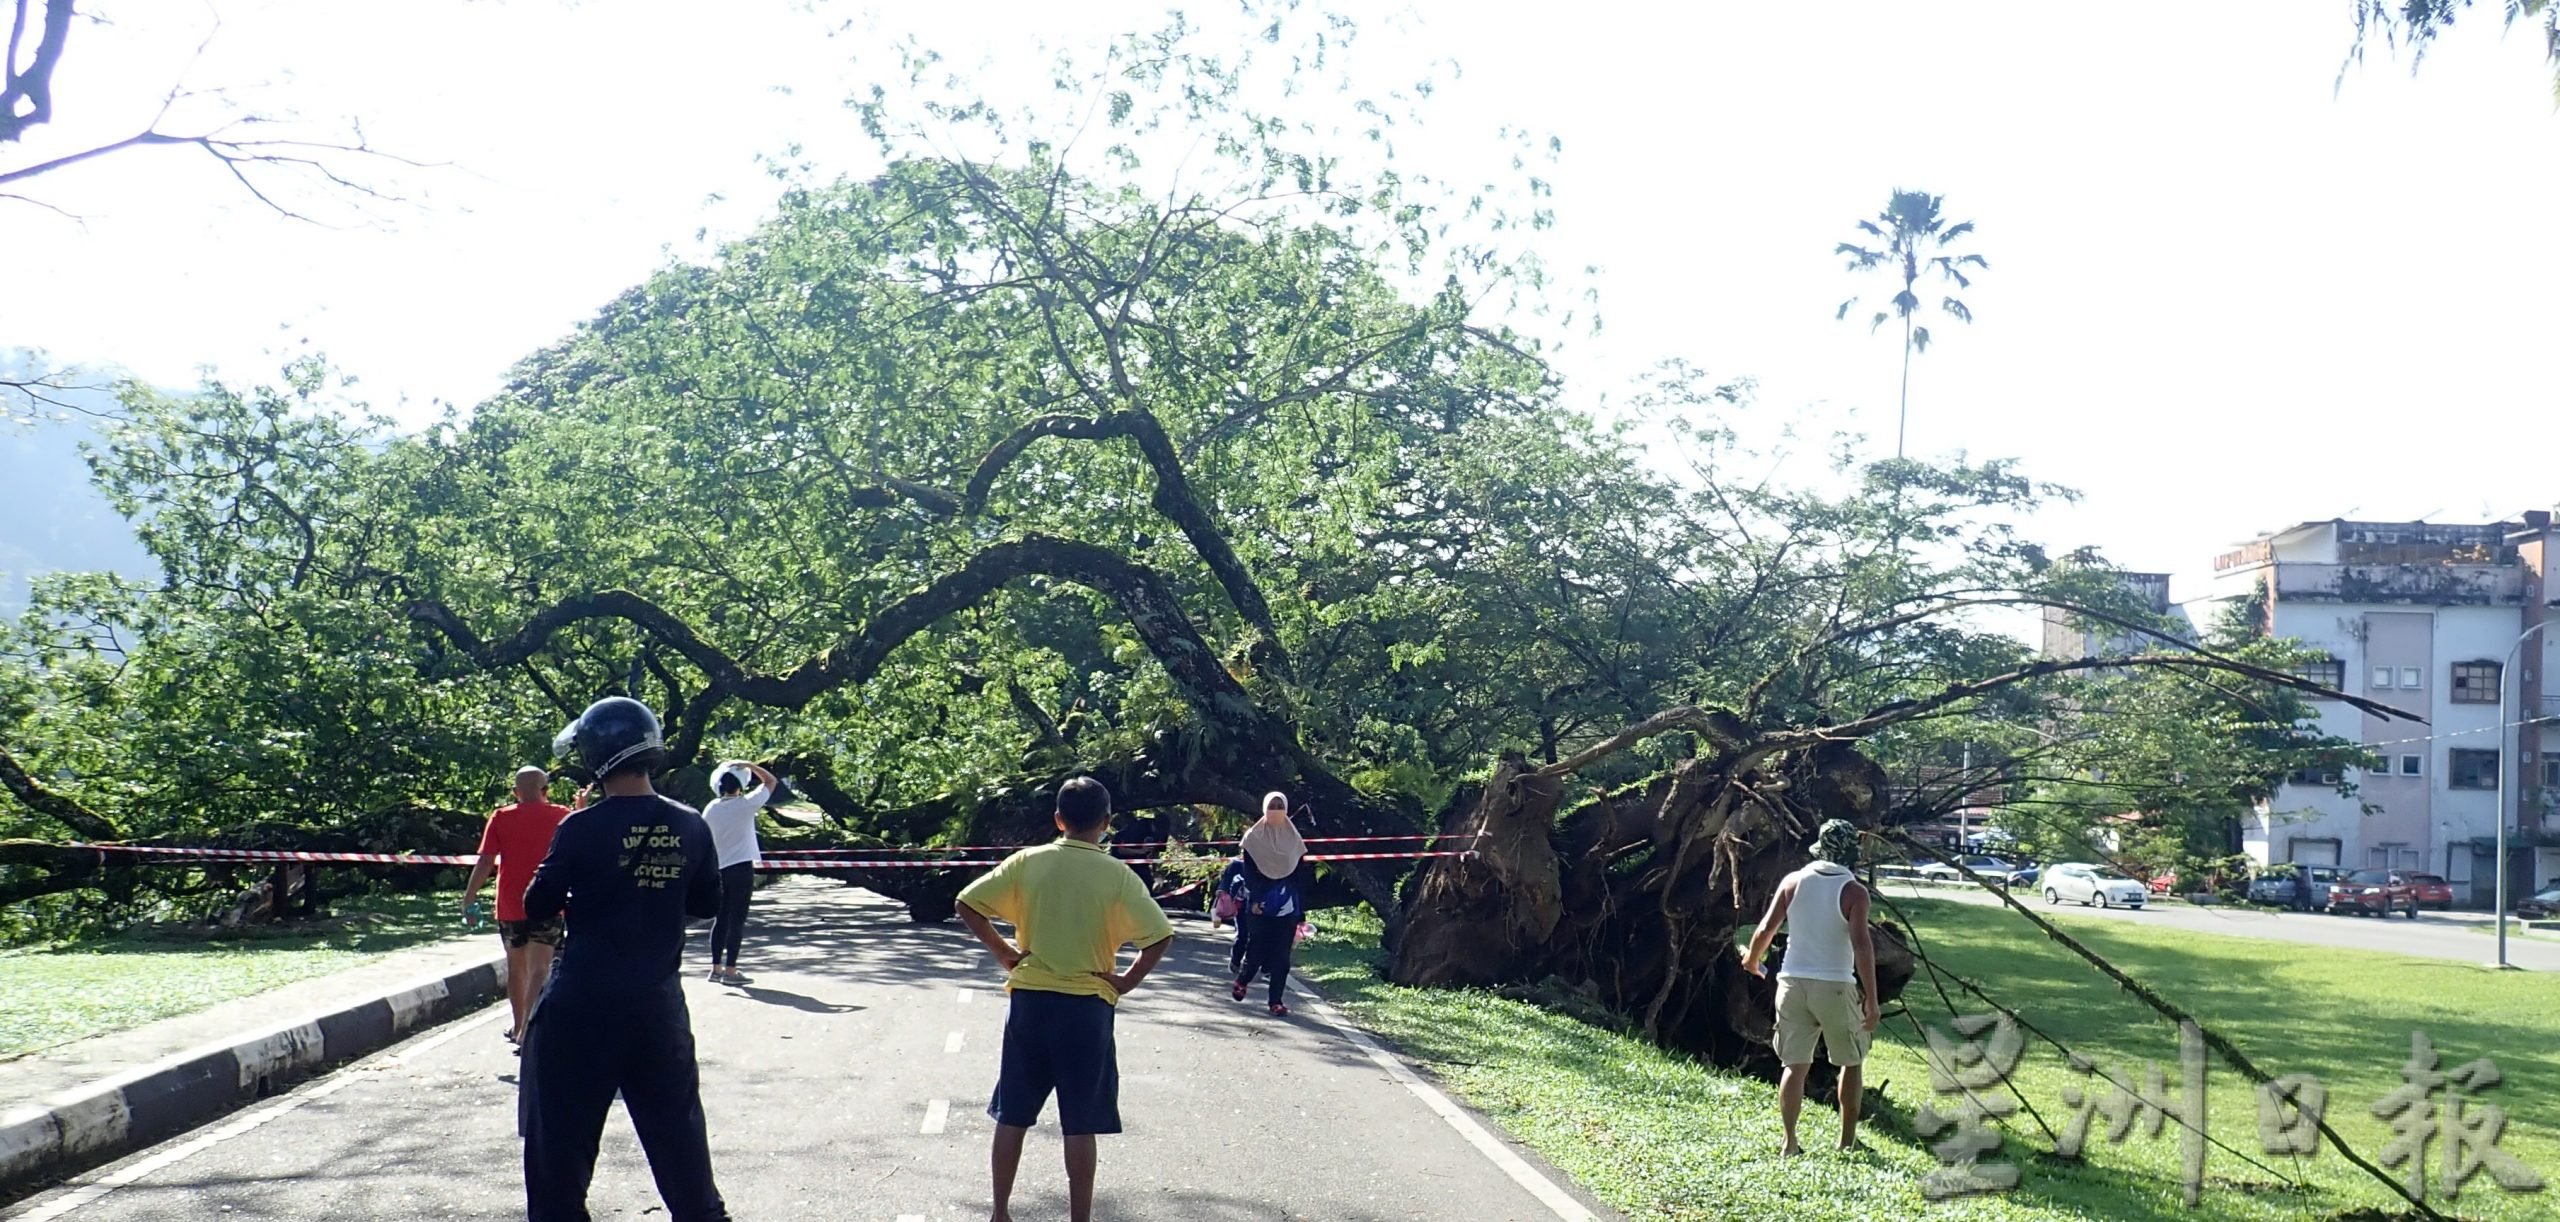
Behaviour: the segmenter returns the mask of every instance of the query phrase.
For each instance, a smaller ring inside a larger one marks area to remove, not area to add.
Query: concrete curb
[[[505,994],[503,958],[419,980],[376,997],[226,1042],[208,1045],[0,1113],[0,1201],[17,1197],[44,1185],[186,1132],[314,1074],[376,1052],[420,1030],[472,1011]]]

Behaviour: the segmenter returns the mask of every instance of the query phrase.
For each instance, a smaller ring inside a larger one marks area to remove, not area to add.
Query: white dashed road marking
[[[933,1135],[942,1133],[946,1129],[949,1112],[949,1101],[944,1099],[934,1099],[929,1102],[920,1130],[922,1135]]]
[[[948,1034],[945,1045],[946,1054],[960,1052],[965,1042],[965,1031],[955,1030]]]

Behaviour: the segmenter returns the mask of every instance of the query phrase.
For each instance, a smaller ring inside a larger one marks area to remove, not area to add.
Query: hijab
[[[1296,871],[1306,852],[1305,842],[1290,819],[1286,795],[1275,790],[1264,797],[1262,818],[1246,831],[1242,839],[1243,851],[1258,872],[1270,879],[1286,878]]]

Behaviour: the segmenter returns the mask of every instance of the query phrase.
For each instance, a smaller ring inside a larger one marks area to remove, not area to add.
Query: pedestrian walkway
[[[125,1031],[74,1041],[0,1066],[0,1200],[103,1161],[180,1136],[311,1075],[365,1056],[503,995],[505,966],[492,938],[461,938],[400,952],[333,975],[306,980]]]
[[[484,933],[452,938],[401,950],[344,971],[297,981],[266,992],[218,1003],[205,1009],[39,1051],[0,1064],[0,1097],[10,1108],[129,1073],[204,1046],[232,1043],[246,1034],[266,1031],[377,999],[419,979],[446,976],[503,958],[495,935]]]

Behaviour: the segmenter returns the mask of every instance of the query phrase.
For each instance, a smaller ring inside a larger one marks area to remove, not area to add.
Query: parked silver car
[[[2309,899],[2300,905],[2316,911],[2328,907],[2330,889],[2341,872],[2338,866],[2299,866],[2292,874],[2262,876],[2249,883],[2248,898],[2254,902],[2290,907],[2296,906],[2296,889],[2307,885],[2310,889]]]
[[[1967,855],[1960,859],[1964,868],[1999,885],[2005,885],[2014,867],[2003,859],[1985,855]],[[1934,861],[1917,865],[1914,871],[1919,877],[1947,882],[1962,881],[1965,876],[1955,866],[1943,861]]]
[[[2150,894],[2144,884],[2109,868],[2083,863],[2057,863],[2045,868],[2041,875],[2042,893],[2049,905],[2071,900],[2086,906],[2142,908]]]

